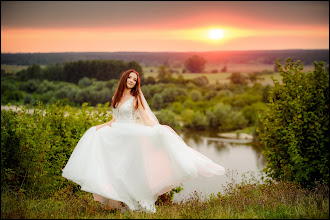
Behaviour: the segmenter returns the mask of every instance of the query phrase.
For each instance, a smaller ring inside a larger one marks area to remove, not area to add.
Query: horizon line
[[[216,52],[239,52],[246,51],[244,52],[251,51],[284,51],[303,50],[329,50],[329,48],[319,49],[321,48],[317,49],[262,49],[248,50],[250,49],[242,50],[218,50],[198,51],[80,51],[52,52],[1,52],[1,54],[25,54],[44,53],[197,53]]]

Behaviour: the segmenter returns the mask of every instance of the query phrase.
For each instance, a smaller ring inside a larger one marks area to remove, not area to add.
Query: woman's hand
[[[96,126],[96,131],[101,128],[105,126],[107,126],[111,127],[111,125],[112,121],[109,121],[109,122]]]

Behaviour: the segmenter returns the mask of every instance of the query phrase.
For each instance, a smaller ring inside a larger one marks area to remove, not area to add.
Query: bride
[[[124,72],[121,77],[116,91],[112,99],[113,119],[103,124],[89,128],[80,139],[63,170],[62,176],[80,185],[82,190],[93,194],[95,200],[100,202],[104,208],[116,208],[125,211],[127,207],[132,210],[140,210],[156,213],[155,203],[157,197],[169,191],[183,182],[201,175],[207,177],[224,174],[225,169],[190,147],[178,136],[174,130],[168,126],[159,124],[157,119],[150,109],[140,88],[140,79],[137,71],[131,69]],[[142,119],[144,125],[135,122],[138,116]]]

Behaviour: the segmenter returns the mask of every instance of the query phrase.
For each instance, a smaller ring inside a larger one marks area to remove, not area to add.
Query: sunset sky
[[[166,52],[240,50],[268,50],[291,49],[329,49],[329,1],[323,1],[166,1],[61,1],[56,2],[50,1],[1,1],[1,53],[54,52],[107,52],[130,51],[149,52],[162,51]]]

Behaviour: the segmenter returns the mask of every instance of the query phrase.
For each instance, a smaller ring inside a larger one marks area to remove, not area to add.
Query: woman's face
[[[132,89],[136,84],[137,78],[137,74],[133,72],[131,72],[128,77],[127,80],[127,87],[128,89]]]

